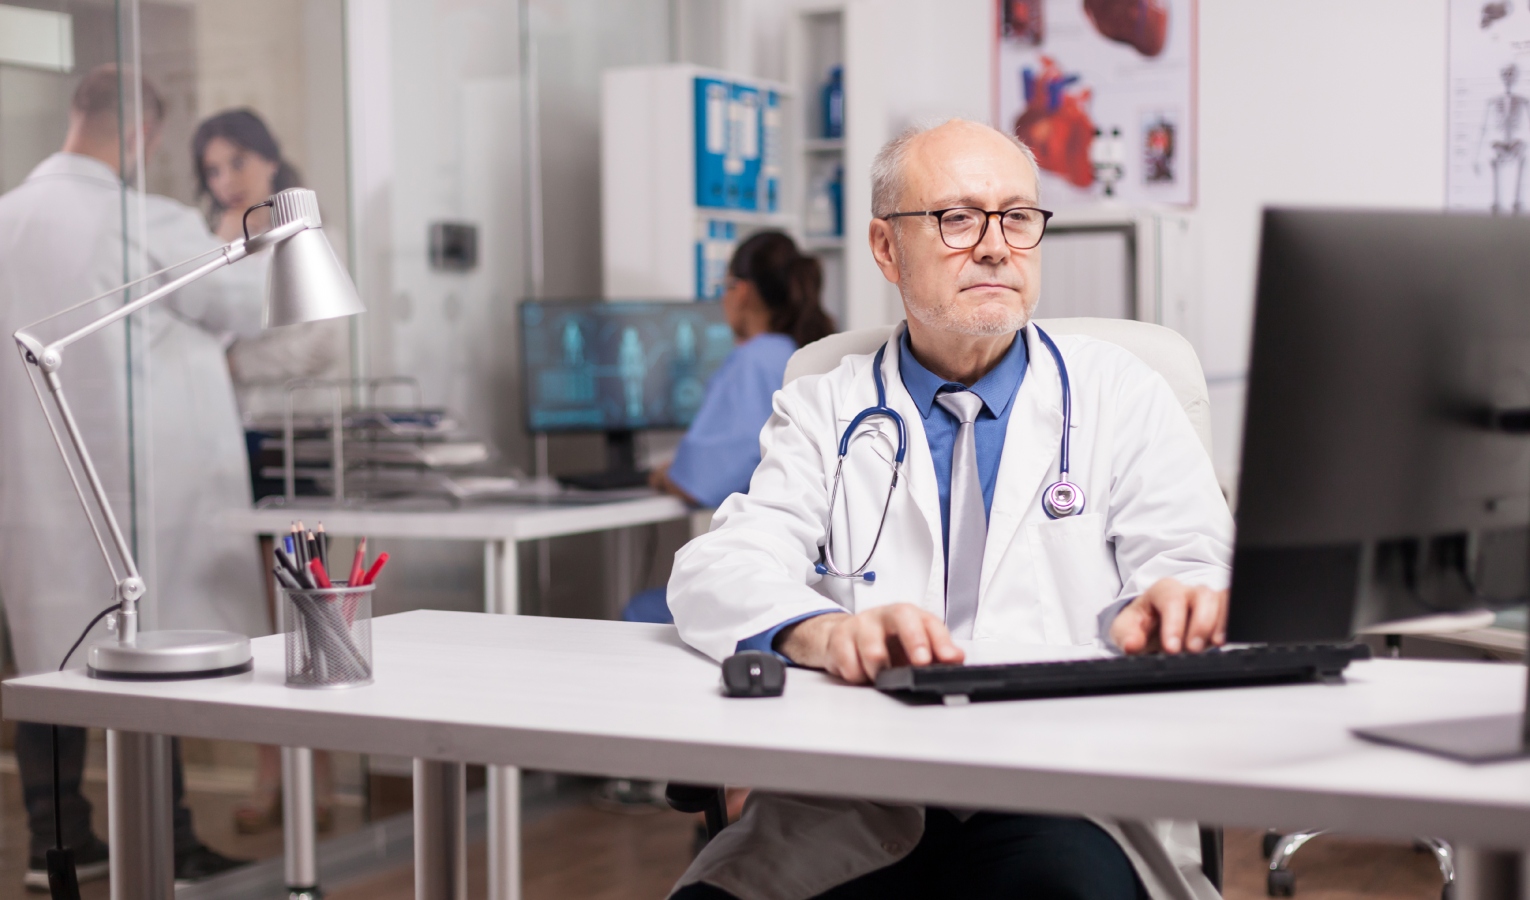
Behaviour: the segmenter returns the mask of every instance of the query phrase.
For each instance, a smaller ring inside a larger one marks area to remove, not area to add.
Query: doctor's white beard
[[[1014,309],[991,303],[977,309],[965,309],[956,302],[930,303],[914,298],[907,270],[900,267],[899,290],[909,315],[930,329],[973,336],[993,336],[1015,333],[1027,325],[1036,305],[1034,299],[1022,309]]]

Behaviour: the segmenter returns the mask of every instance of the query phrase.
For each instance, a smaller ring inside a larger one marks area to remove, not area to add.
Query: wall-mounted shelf
[[[847,305],[848,287],[843,234],[826,234],[837,218],[843,232],[843,196],[848,144],[843,136],[826,137],[825,86],[836,68],[845,73],[845,4],[837,2],[819,2],[800,8],[793,17],[788,44],[788,74],[794,93],[801,100],[794,106],[796,132],[801,135],[793,154],[792,203],[800,212],[797,234],[804,251],[817,257],[823,268],[823,305],[843,328],[848,326]],[[842,134],[849,134],[848,121],[854,110],[847,103],[843,108],[845,124]],[[835,197],[840,207],[839,216],[834,214]]]
[[[803,141],[803,151],[809,153],[842,153],[845,145],[843,139],[810,138]]]
[[[843,236],[807,236],[802,239],[801,244],[804,250],[815,253],[824,252],[843,252],[845,245],[845,240]]]

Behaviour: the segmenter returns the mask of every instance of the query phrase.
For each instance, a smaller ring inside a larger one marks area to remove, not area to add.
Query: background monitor
[[[682,429],[689,425],[701,403],[707,382],[734,347],[734,336],[717,302],[525,301],[520,306],[523,378],[527,430],[531,432],[627,432],[646,429]]]
[[[1270,210],[1264,217],[1246,411],[1229,624],[1230,641],[1340,641],[1377,622],[1523,602],[1530,585],[1526,562],[1530,542],[1530,220],[1453,214]]]

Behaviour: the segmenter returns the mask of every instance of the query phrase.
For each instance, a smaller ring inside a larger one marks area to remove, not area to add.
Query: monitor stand
[[[558,476],[558,480],[570,487],[591,490],[616,490],[643,487],[649,483],[647,473],[638,470],[636,466],[635,433],[631,430],[606,432],[606,446],[607,470],[600,472]]]
[[[1353,733],[1366,740],[1415,750],[1471,763],[1503,761],[1530,756],[1530,691],[1526,691],[1527,708],[1517,713],[1469,718],[1451,719],[1355,729]],[[1530,662],[1525,667],[1530,683]]]

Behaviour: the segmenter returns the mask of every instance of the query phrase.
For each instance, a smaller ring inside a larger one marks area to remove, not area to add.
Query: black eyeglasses
[[[952,249],[967,250],[977,246],[985,237],[990,217],[999,216],[1002,239],[1014,250],[1027,250],[1038,246],[1043,237],[1048,220],[1054,215],[1051,211],[1030,207],[1017,207],[1000,211],[988,211],[972,207],[959,207],[940,210],[892,213],[878,218],[886,219],[931,216],[936,217],[943,242]]]

